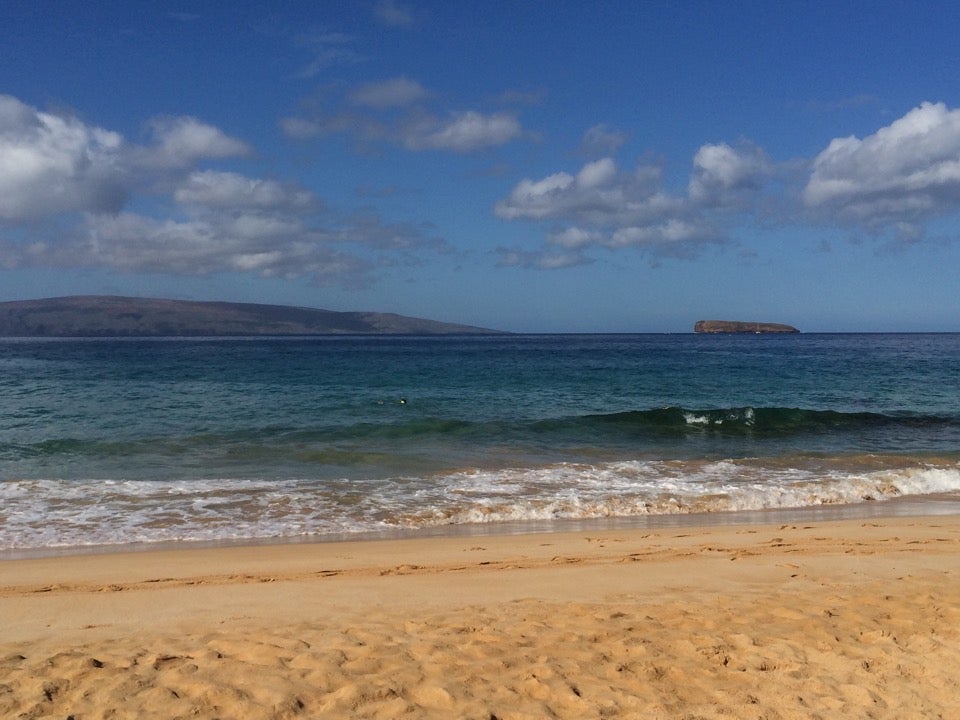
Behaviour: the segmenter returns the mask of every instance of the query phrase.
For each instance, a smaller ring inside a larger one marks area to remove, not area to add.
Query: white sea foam
[[[909,468],[862,473],[826,472],[791,468],[779,469],[728,462],[701,463],[671,462],[624,462],[599,466],[563,465],[535,470],[479,471],[453,476],[448,492],[452,501],[414,515],[413,524],[513,521],[773,509],[882,500],[903,495],[919,495],[960,491],[960,468]],[[541,490],[522,498],[504,491],[518,484],[517,474]],[[465,504],[453,501],[457,495],[473,495],[475,503]]]
[[[727,421],[749,427],[754,425],[756,420],[754,407],[747,407],[746,408],[711,414],[687,411],[683,412],[684,421],[689,425],[700,426],[721,426]]]
[[[401,477],[378,481],[323,482],[303,480],[87,481],[27,480],[0,482],[0,549],[12,549],[176,541],[204,541],[327,535],[456,524],[773,509],[886,500],[892,497],[960,492],[960,466],[954,464],[872,468],[862,471],[839,466],[784,467],[756,461],[629,461],[594,464],[563,463],[531,468],[471,469],[428,477]]]

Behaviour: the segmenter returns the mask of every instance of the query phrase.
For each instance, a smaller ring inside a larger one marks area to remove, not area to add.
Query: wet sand
[[[15,718],[483,718],[906,718],[952,717],[960,691],[960,516],[806,519],[788,523],[603,529],[553,533],[171,550],[0,560],[0,716]]]

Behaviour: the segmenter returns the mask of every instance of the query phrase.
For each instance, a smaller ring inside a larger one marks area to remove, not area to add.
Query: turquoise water
[[[705,512],[877,501],[900,496],[960,492],[960,335],[755,335],[519,336],[394,338],[95,340],[0,340],[0,549],[165,541],[309,536],[493,522]]]

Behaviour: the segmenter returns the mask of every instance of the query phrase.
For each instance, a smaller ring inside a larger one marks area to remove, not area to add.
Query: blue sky
[[[960,331],[960,43],[960,5],[923,2],[405,2],[61,2],[8,0],[0,5],[0,301],[73,294],[111,294],[288,304],[342,310],[375,310],[527,332],[686,332],[703,317],[788,322],[806,331]]]

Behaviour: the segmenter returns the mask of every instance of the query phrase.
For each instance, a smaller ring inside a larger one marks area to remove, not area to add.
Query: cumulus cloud
[[[611,158],[603,158],[584,165],[575,176],[562,171],[538,180],[523,179],[517,184],[509,196],[496,204],[495,213],[501,218],[536,220],[552,219],[572,221],[577,225],[609,229],[654,223],[665,217],[671,217],[691,212],[695,209],[683,199],[666,193],[661,186],[661,172],[658,167],[640,164],[633,172],[620,172]]]
[[[680,246],[689,247],[689,243],[695,243],[710,238],[713,229],[700,218],[686,218],[667,217],[645,225],[621,227],[614,231],[607,243],[611,247],[642,246],[654,245],[675,247]],[[678,254],[686,254],[685,251]]]
[[[201,275],[216,272],[254,273],[267,277],[305,277],[319,283],[364,284],[378,267],[416,262],[422,252],[445,252],[445,244],[424,226],[383,223],[375,213],[338,217],[326,214],[320,200],[299,184],[200,167],[203,162],[250,156],[250,146],[193,117],[171,117],[149,122],[149,143],[138,146],[117,133],[87,124],[75,117],[42,112],[8,96],[0,96],[0,266],[104,267],[122,271]],[[135,199],[146,199],[145,206],[161,208],[155,216],[129,210]]]
[[[584,189],[597,188],[608,185],[615,179],[617,173],[617,169],[614,161],[610,158],[603,158],[594,162],[586,164],[578,173],[576,178],[576,182],[579,187]]]
[[[118,133],[85,123],[76,117],[40,111],[10,96],[0,96],[0,218],[15,221],[70,212],[115,213],[122,209],[131,195],[140,188],[165,176],[192,169],[201,160],[243,156],[251,153],[248,146],[217,128],[190,117],[165,118],[152,121],[150,125],[152,144],[138,145],[128,142]]]
[[[548,239],[550,244],[570,249],[578,249],[597,244],[602,241],[603,237],[599,232],[586,230],[576,227],[569,227],[559,231],[553,232],[548,235]]]
[[[229,218],[225,216],[185,221],[152,218],[133,213],[122,213],[115,215],[88,215],[76,236],[70,243],[38,242],[16,248],[18,264],[68,267],[95,266],[131,272],[151,272],[187,275],[204,275],[216,272],[254,273],[266,277],[309,277],[318,283],[358,283],[367,277],[373,266],[371,261],[327,242],[321,233],[309,230],[291,219],[245,215]],[[0,252],[12,250],[0,241]]]
[[[370,213],[320,225],[305,213],[253,207],[221,207],[219,198],[211,205],[186,207],[188,218],[152,217],[128,211],[115,214],[86,214],[68,237],[23,243],[0,242],[0,262],[6,266],[104,267],[126,272],[144,272],[199,276],[220,272],[249,273],[272,278],[307,278],[316,283],[355,286],[368,284],[379,267],[418,262],[421,250],[444,251],[444,241],[429,236],[421,227],[405,224],[386,224]]]
[[[165,167],[182,168],[190,167],[202,160],[245,156],[251,154],[251,149],[246,143],[228,136],[220,129],[191,117],[155,118],[150,124],[154,145],[140,151],[137,155],[138,160],[145,164]]]
[[[293,184],[284,184],[274,180],[251,178],[235,173],[206,170],[191,173],[175,190],[173,196],[176,202],[188,206],[221,209],[232,209],[241,208],[267,210],[310,210],[317,204],[312,192]]]
[[[279,119],[279,127],[286,136],[294,140],[303,140],[342,133],[350,133],[364,144],[385,139],[389,136],[390,131],[386,124],[380,122],[374,117],[350,111],[345,111],[338,114],[313,118],[287,117]]]
[[[364,84],[346,92],[339,102],[327,103],[322,110],[283,118],[280,122],[281,130],[292,139],[303,140],[331,134],[343,133],[353,136],[364,150],[376,143],[386,142],[414,151],[434,150],[469,153],[504,145],[523,136],[523,129],[515,114],[508,112],[485,113],[477,110],[453,111],[444,114],[433,111],[429,106],[432,93],[417,81],[402,76]]]
[[[923,103],[889,125],[862,139],[853,136],[834,139],[813,161],[811,174],[803,192],[804,203],[824,218],[855,224],[874,232],[889,227],[899,234],[916,239],[920,224],[934,217],[957,210],[960,205],[960,110],[950,110],[942,103]]]
[[[575,183],[575,178],[564,171],[537,180],[523,179],[515,186],[508,199],[499,201],[495,207],[495,212],[499,217],[511,220],[518,219],[529,219],[538,220],[563,213],[563,206],[569,204],[573,194],[566,191]]]
[[[797,159],[775,163],[762,148],[744,139],[735,143],[705,143],[695,153],[685,193],[667,190],[658,166],[642,162],[630,173],[619,168],[609,153],[575,170],[522,179],[494,206],[495,215],[507,221],[526,221],[544,224],[544,248],[535,251],[502,249],[500,263],[533,267],[551,267],[542,260],[551,253],[574,252],[582,257],[593,248],[637,248],[656,256],[694,257],[709,243],[724,242],[730,222],[754,221],[807,222],[866,230],[904,245],[923,241],[930,220],[960,211],[960,109],[951,109],[942,103],[924,103],[867,137],[834,138],[812,161]],[[623,139],[599,124],[587,132],[580,150],[614,147]]]
[[[76,118],[41,112],[10,96],[0,95],[0,219],[19,220],[61,212],[80,210],[110,212],[119,210],[126,200],[125,144],[119,134],[86,124]]]
[[[591,264],[594,260],[577,251],[571,252],[549,250],[525,251],[500,247],[495,252],[498,257],[497,266],[502,267],[509,267],[532,268],[546,270],[553,270]]]
[[[503,145],[520,136],[521,126],[514,116],[504,113],[499,113],[488,115],[473,111],[453,113],[446,122],[439,122],[431,119],[417,124],[403,137],[404,146],[414,150],[429,149],[449,150],[463,153],[476,151],[489,147]]]
[[[725,143],[702,145],[694,156],[693,164],[694,168],[688,187],[689,196],[695,202],[709,206],[728,206],[741,204],[748,194],[759,190],[772,172],[772,165],[764,150],[752,144],[742,143],[735,148]]]
[[[585,164],[574,174],[559,172],[537,180],[523,179],[515,186],[510,194],[495,205],[495,215],[507,220],[548,221],[561,225],[546,233],[547,248],[532,255],[516,250],[515,264],[544,268],[564,267],[584,262],[584,249],[595,247],[611,249],[634,247],[658,256],[693,257],[705,243],[721,242],[721,236],[714,223],[691,198],[670,194],[663,187],[660,167],[641,163],[631,172],[621,171],[612,158],[607,157]],[[542,260],[552,254],[567,258],[567,262],[546,263]]]
[[[256,272],[265,276],[293,277],[313,272],[321,272],[328,253],[316,244],[319,239],[306,232],[302,224],[291,218],[266,217],[246,214],[231,218],[220,216],[215,219],[199,219],[183,222],[167,219],[160,220],[129,213],[113,216],[91,216],[87,218],[88,242],[80,248],[88,253],[87,262],[127,271],[140,271],[198,275],[219,271]]]

